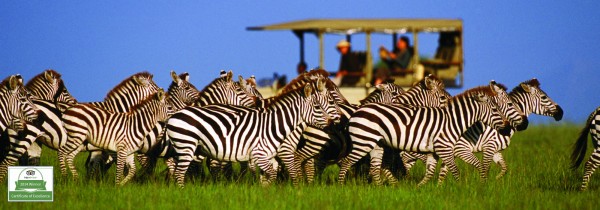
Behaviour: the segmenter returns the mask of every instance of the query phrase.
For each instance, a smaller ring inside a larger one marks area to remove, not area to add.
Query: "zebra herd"
[[[298,76],[273,97],[265,98],[258,92],[254,78],[233,80],[233,72],[224,72],[201,91],[189,82],[189,74],[171,72],[172,83],[166,92],[155,84],[152,75],[146,72],[137,73],[124,80],[107,94],[103,102],[79,103],[68,91],[59,73],[53,70],[46,70],[24,85],[20,75],[10,76],[3,81],[0,91],[0,118],[2,159],[0,163],[0,182],[6,176],[7,168],[24,159],[20,164],[36,165],[40,163],[41,149],[46,147],[57,151],[62,176],[67,177],[70,171],[73,179],[78,179],[78,173],[73,161],[77,154],[83,151],[90,152],[86,166],[89,175],[104,174],[112,162],[116,163],[116,185],[124,185],[136,175],[136,158],[142,168],[141,173],[151,173],[159,159],[163,159],[168,168],[168,174],[181,188],[185,185],[186,177],[194,172],[190,166],[205,162],[217,173],[231,173],[231,163],[239,162],[253,174],[259,174],[261,184],[268,185],[275,181],[279,172],[286,170],[294,186],[304,179],[311,184],[318,170],[331,163],[340,166],[338,181],[344,183],[349,169],[368,156],[369,173],[375,185],[398,183],[397,162],[392,157],[401,157],[403,167],[408,171],[418,159],[426,163],[426,173],[419,186],[425,184],[433,177],[439,159],[442,165],[438,182],[442,182],[449,170],[457,181],[461,175],[454,161],[456,156],[479,169],[481,179],[485,180],[492,161],[500,165],[502,170],[497,178],[503,177],[507,168],[501,152],[507,148],[514,133],[527,128],[527,116],[533,113],[561,120],[564,111],[541,88],[537,78],[522,82],[509,92],[505,86],[494,81],[486,85],[470,89],[451,97],[439,79],[429,75],[406,91],[393,84],[381,84],[358,105],[349,103],[324,70],[313,70]],[[596,147],[599,141],[600,108],[590,118]],[[585,166],[593,171],[600,162],[600,152],[597,147],[595,153]],[[483,152],[482,162],[475,156],[475,152]],[[574,154],[578,166],[584,157]]]

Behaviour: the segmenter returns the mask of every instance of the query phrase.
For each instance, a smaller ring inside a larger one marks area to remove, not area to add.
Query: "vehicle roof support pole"
[[[393,51],[396,51],[397,49],[397,45],[398,35],[395,31],[392,35],[392,44],[393,48],[392,46]]]
[[[322,70],[323,69],[325,68],[324,63],[324,44],[323,31],[318,31],[319,45],[319,66]]]
[[[371,31],[366,31],[366,64],[363,70],[365,74],[365,77],[363,77],[363,81],[359,81],[362,82],[359,84],[365,84],[367,88],[368,87],[370,86],[370,82],[372,77],[372,65],[373,67],[372,61],[371,42]]]
[[[411,63],[415,64],[412,66],[413,69],[417,67],[417,65],[420,65],[419,60],[418,42],[418,32],[420,31],[414,30],[413,31],[413,54],[414,52],[413,58],[413,62]],[[414,78],[413,76],[413,83],[419,81],[414,81],[415,76]]]

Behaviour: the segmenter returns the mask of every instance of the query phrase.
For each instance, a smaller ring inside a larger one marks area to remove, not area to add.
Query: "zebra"
[[[527,127],[513,125],[514,128],[509,136],[499,135],[496,130],[490,128],[478,123],[466,131],[457,142],[455,149],[455,156],[476,167],[480,172],[480,176],[482,181],[486,180],[490,164],[493,161],[500,165],[501,171],[495,178],[499,179],[507,173],[507,166],[500,152],[509,146],[511,138],[515,131],[523,130]],[[533,79],[523,82],[511,90],[508,96],[513,103],[526,116],[532,113],[548,116],[552,116],[558,121],[562,119],[563,112],[561,107],[552,100],[548,96],[540,87],[540,82],[534,78]],[[424,160],[422,156],[413,157],[409,154],[403,154],[404,163],[407,170],[413,165],[417,158]],[[483,164],[475,157],[474,152],[483,152]],[[440,173],[440,179],[444,179],[446,172],[444,168]]]
[[[223,105],[214,105],[202,107],[187,107],[175,113],[167,122],[167,136],[172,142],[176,155],[177,168],[175,174],[179,187],[184,187],[185,173],[189,164],[192,160],[196,150],[201,153],[209,156],[214,159],[233,162],[250,161],[250,168],[254,169],[257,165],[266,175],[266,179],[261,179],[262,184],[268,184],[275,178],[276,170],[272,161],[283,139],[299,126],[304,127],[306,123],[322,127],[326,126],[339,117],[336,105],[329,96],[320,78],[315,81],[293,89],[286,88],[263,108],[251,108]],[[330,110],[334,110],[330,116]]]
[[[221,104],[225,104],[249,107],[255,106],[256,96],[248,93],[244,79],[239,75],[239,82],[232,82],[233,73],[230,71],[223,76],[216,79],[204,88],[204,91],[198,92],[189,81],[189,75],[186,73],[179,76],[179,80],[172,72],[173,82],[169,88],[169,100],[177,100],[181,102],[171,102],[173,111],[178,111],[197,102],[199,98],[210,96],[217,97],[206,101]],[[140,151],[144,154],[149,154],[150,162],[146,162],[144,158],[138,159],[147,173],[154,169],[156,158],[161,157],[169,157],[170,141],[166,140],[164,134],[166,128],[164,123],[158,123],[146,137],[144,146]],[[174,162],[167,159],[167,164],[169,168],[169,174],[172,174],[174,170]],[[221,93],[216,93],[212,91],[218,91]],[[204,106],[210,104],[200,104]]]
[[[470,89],[457,96],[452,98],[446,106],[433,108],[427,107],[412,108],[399,106],[380,104],[369,104],[358,109],[352,116],[349,123],[349,132],[353,146],[349,155],[342,159],[338,179],[339,183],[344,183],[347,170],[358,160],[368,153],[371,155],[371,165],[375,165],[370,172],[375,183],[381,183],[379,166],[381,165],[382,148],[377,146],[378,142],[396,149],[407,151],[436,153],[442,159],[443,163],[451,169],[455,179],[459,180],[459,172],[454,162],[453,155],[453,148],[457,139],[466,129],[477,121],[481,121],[499,130],[504,134],[509,132],[509,126],[504,118],[504,115],[497,110],[498,106],[491,98],[497,94],[487,86]],[[426,183],[430,177],[425,177],[420,185]]]
[[[322,166],[323,161],[317,161],[316,158],[337,161],[347,154],[348,151],[344,152],[331,152],[331,147],[326,144],[331,137],[335,142],[341,142],[343,148],[347,148],[351,147],[351,143],[345,141],[349,141],[349,137],[347,133],[341,136],[331,135],[313,130],[307,129],[304,136],[306,143],[297,153],[298,164],[304,163],[304,169],[308,183],[314,182],[315,167],[315,162]],[[389,91],[392,91],[394,98],[390,103],[395,104],[399,104],[429,107],[436,107],[447,103],[450,96],[445,90],[443,82],[432,75],[428,75],[413,86],[406,92],[396,96],[401,91],[392,86]],[[368,98],[361,101],[363,106],[372,102],[389,103],[384,100],[379,101],[373,100]],[[354,113],[357,107],[346,112],[346,117],[350,119],[350,114]],[[326,155],[333,156],[330,154],[340,154],[332,157],[325,157]],[[316,156],[320,151],[321,157]],[[387,168],[382,172],[387,173]],[[375,90],[372,94],[376,94]]]
[[[592,140],[592,144],[594,149],[588,160],[585,162],[583,180],[579,190],[584,191],[588,188],[587,187],[592,175],[597,168],[600,162],[600,151],[599,147],[600,139],[600,107],[598,107],[590,114],[586,122],[585,127],[581,131],[579,136],[574,145],[573,150],[571,156],[571,168],[574,170],[578,168],[581,164],[585,158],[586,153],[588,145],[588,135],[590,135]]]
[[[4,79],[0,84],[0,132],[2,136],[9,135],[15,135],[16,132],[26,131],[28,122],[33,122],[37,120],[39,112],[38,108],[34,105],[29,96],[29,94],[24,87],[22,76],[18,74],[16,75],[12,75]],[[4,177],[7,173],[8,161],[12,160],[16,160],[15,154],[11,152],[12,148],[11,148],[5,156],[0,164],[0,182],[3,181]],[[9,145],[9,147],[20,147],[18,145]],[[20,120],[25,120],[25,123],[21,123]]]
[[[527,128],[528,124],[527,116],[520,109],[514,105],[513,101],[510,97],[506,92],[506,88],[503,84],[497,83],[492,80],[489,85],[491,90],[495,90],[496,96],[492,97],[495,103],[499,105],[499,108],[502,113],[506,113],[506,115],[512,128],[516,128],[516,130],[523,130]],[[427,172],[426,176],[432,177],[435,170],[436,161],[432,160],[427,161],[427,155],[424,161],[425,161],[427,165]],[[445,164],[440,171],[438,181],[438,183],[442,183],[444,180],[448,169]],[[461,138],[466,135],[470,135],[471,130],[479,126],[485,126],[480,121],[469,128],[466,132],[461,135]],[[460,138],[454,146],[454,154],[455,156],[460,153],[463,148],[460,148],[459,143],[461,141]],[[403,159],[406,160],[406,157],[411,155],[410,152],[404,152]],[[500,136],[497,131],[490,127],[489,130],[499,136]],[[491,160],[491,156],[484,155],[484,160]],[[482,181],[486,180],[486,173],[481,175]],[[405,166],[408,171],[411,168]],[[489,161],[487,166],[489,167]],[[484,171],[481,168],[480,171]]]
[[[77,105],[69,109],[64,113],[62,118],[69,138],[67,144],[59,149],[59,157],[61,169],[61,173],[64,178],[67,174],[67,164],[73,176],[74,180],[78,178],[78,174],[73,164],[73,160],[78,153],[86,147],[82,143],[86,141],[95,147],[111,151],[117,153],[117,162],[116,185],[122,185],[132,178],[135,173],[135,166],[133,153],[139,150],[142,146],[144,137],[154,126],[157,122],[166,120],[171,111],[166,99],[165,93],[161,90],[150,96],[139,104],[131,108],[129,112],[125,113],[114,112],[103,109],[87,104]],[[125,164],[129,166],[129,172],[123,179],[122,177]]]
[[[343,129],[342,125],[328,129],[322,129],[311,126],[307,127],[302,134],[291,135],[283,142],[290,142],[286,144],[282,144],[282,150],[280,150],[279,155],[285,161],[287,157],[287,163],[284,161],[293,184],[294,186],[298,185],[298,175],[301,175],[300,167],[305,160],[316,155],[327,142],[332,138],[344,135],[340,133]],[[361,103],[369,103],[374,102],[391,103],[394,98],[404,92],[402,88],[392,83],[376,85],[375,90],[368,95],[365,99],[361,100]],[[340,107],[344,106],[347,113],[353,112],[356,108],[344,103],[345,101],[337,99]],[[335,91],[331,91],[332,95],[337,95],[343,97],[341,94],[338,94],[339,90]],[[328,78],[327,80],[332,83]]]
[[[62,122],[60,122],[61,109],[63,110],[67,107],[76,104],[77,100],[70,94],[61,77],[61,74],[52,69],[48,69],[37,75],[27,82],[25,87],[31,96],[34,104],[40,111],[44,117],[39,126],[36,130],[40,130],[44,135],[37,133],[29,132],[30,135],[23,138],[11,138],[9,141],[16,145],[16,141],[26,141],[27,143],[23,142],[17,143],[23,145],[29,145],[26,153],[21,155],[20,165],[38,165],[39,163],[42,149],[41,148],[42,141],[47,142],[53,139],[66,140],[66,136],[62,127]],[[39,137],[45,138],[39,141],[35,141]]]

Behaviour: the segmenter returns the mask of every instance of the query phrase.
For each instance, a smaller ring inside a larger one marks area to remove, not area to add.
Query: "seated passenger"
[[[340,63],[338,71],[333,81],[340,86],[355,86],[359,80],[361,76],[349,76],[348,73],[355,72],[362,72],[362,68],[360,63],[360,59],[358,58],[357,54],[351,52],[351,46],[349,42],[345,40],[340,40],[336,46],[341,55]]]

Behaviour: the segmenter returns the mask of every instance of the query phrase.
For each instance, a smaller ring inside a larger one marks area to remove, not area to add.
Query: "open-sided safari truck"
[[[362,52],[356,52],[362,71],[349,73],[345,76],[358,77],[355,87],[368,87],[373,75],[373,54],[371,50],[371,33],[391,34],[393,42],[392,46],[396,46],[399,34],[412,35],[412,42],[413,52],[409,67],[401,72],[392,71],[392,77],[397,84],[408,87],[418,80],[419,76],[415,74],[417,68],[422,65],[425,74],[431,73],[444,81],[447,88],[461,88],[463,84],[463,45],[462,20],[458,19],[309,19],[262,26],[248,27],[247,30],[291,30],[300,41],[300,64],[304,64],[304,41],[306,33],[315,34],[319,41],[319,66],[324,67],[324,34],[341,34],[346,35],[346,40],[350,42],[353,35],[362,33],[366,35],[366,50]],[[420,33],[439,33],[438,44],[435,54],[432,58],[419,58],[419,37]]]

